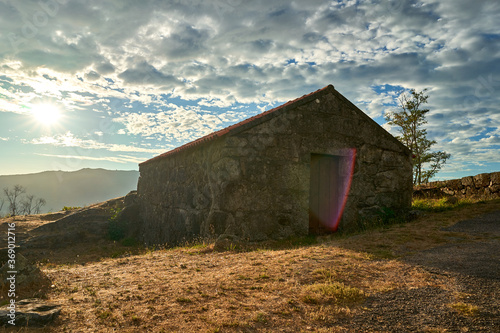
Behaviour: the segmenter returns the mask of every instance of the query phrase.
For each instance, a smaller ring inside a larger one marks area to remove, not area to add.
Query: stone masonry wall
[[[272,238],[277,239],[308,234],[309,224],[309,198],[311,153],[341,156],[342,165],[347,165],[352,152],[357,151],[350,192],[341,222],[340,229],[355,229],[359,220],[375,216],[384,208],[390,208],[397,212],[407,210],[411,204],[411,164],[408,150],[336,91],[332,89],[276,111],[268,117],[240,126],[235,130],[207,142],[140,165],[138,192],[144,224],[141,236],[145,242],[151,244],[172,244],[198,237],[216,236],[223,234],[234,235],[246,240],[255,241]],[[344,177],[345,183],[350,177]]]
[[[185,240],[189,240],[201,235],[207,235],[205,222],[216,204],[214,198],[219,196],[218,186],[228,175],[223,171],[218,171],[218,162],[222,159],[220,142],[215,142],[201,149],[196,149],[181,153],[172,158],[167,158],[156,161],[140,168],[140,176],[138,184],[138,193],[143,223],[140,238],[149,245],[158,245],[163,244],[174,245]],[[218,229],[213,232],[220,232]]]
[[[454,196],[458,198],[491,199],[500,198],[500,172],[495,172],[493,173],[485,173],[474,176],[470,176],[452,180],[432,182],[415,187],[414,192],[414,197],[425,197],[436,198],[446,196]]]

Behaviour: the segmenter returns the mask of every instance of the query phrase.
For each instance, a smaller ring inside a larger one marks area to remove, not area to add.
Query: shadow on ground
[[[455,243],[451,243],[416,253],[403,259],[406,262],[440,270],[487,279],[500,281],[500,210],[492,213],[486,214],[472,219],[461,221],[447,228],[443,229],[444,231],[459,232],[465,233],[472,236],[473,241],[461,241],[459,240]]]

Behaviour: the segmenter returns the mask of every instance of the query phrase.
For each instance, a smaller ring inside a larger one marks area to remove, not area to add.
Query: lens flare
[[[346,205],[350,189],[355,166],[356,148],[350,148],[342,151],[340,156],[313,154],[311,156],[311,166],[310,193],[309,228],[311,233],[335,232],[338,228]]]
[[[328,227],[333,231],[337,231],[338,227],[344,211],[347,201],[351,186],[355,163],[356,155],[356,148],[352,148],[348,150],[346,157],[345,155],[341,162],[345,165],[342,165],[340,178],[342,179],[341,184],[342,184],[339,189],[339,199],[335,203],[339,207],[335,210],[337,214],[331,222],[331,223]]]

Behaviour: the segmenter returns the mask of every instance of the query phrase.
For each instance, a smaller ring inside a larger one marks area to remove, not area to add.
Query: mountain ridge
[[[37,198],[44,198],[47,203],[42,209],[42,212],[61,210],[65,206],[85,206],[91,204],[108,200],[117,197],[126,195],[129,191],[136,190],[139,172],[135,170],[110,170],[99,168],[97,169],[86,168],[75,171],[44,171],[37,173],[10,175],[4,175],[0,176],[0,199],[6,199],[2,189],[7,187],[11,187],[18,184],[26,188],[26,193],[34,195]],[[7,202],[3,208],[1,214],[7,214]]]

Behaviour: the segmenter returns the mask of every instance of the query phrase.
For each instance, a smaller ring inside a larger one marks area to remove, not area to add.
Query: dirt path
[[[487,280],[493,280],[500,281],[500,210],[472,219],[461,221],[450,227],[443,229],[447,231],[465,233],[477,239],[477,241],[471,242],[464,242],[462,238],[457,238],[455,242],[424,251],[404,259],[408,262],[444,271],[455,273],[466,276],[471,276]]]
[[[459,233],[463,233],[474,238],[453,237],[452,242],[404,257],[403,262],[421,267],[436,277],[443,276],[451,278],[454,282],[451,288],[447,289],[429,286],[423,288],[407,289],[397,289],[369,297],[365,304],[367,311],[354,318],[353,323],[349,326],[356,330],[390,332],[500,332],[500,210],[476,218],[465,220],[442,230]]]

